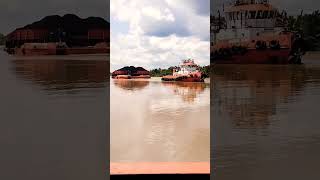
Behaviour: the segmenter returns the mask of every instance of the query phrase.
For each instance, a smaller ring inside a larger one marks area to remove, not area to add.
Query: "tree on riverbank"
[[[300,32],[305,40],[307,47],[306,47],[309,51],[313,51],[320,50],[320,11],[318,10],[310,14],[306,14],[298,16],[299,17],[290,16],[288,21],[289,29],[289,30],[294,31]]]
[[[204,78],[209,78],[210,76],[210,65],[206,66],[200,67],[200,70],[203,75]]]
[[[5,43],[5,36],[4,35],[0,33],[0,45],[4,45]]]
[[[150,75],[153,77],[160,77],[168,75],[172,75],[173,71],[174,68],[177,68],[175,67],[170,67],[167,69],[163,69],[159,68],[157,69],[153,69],[150,71]]]

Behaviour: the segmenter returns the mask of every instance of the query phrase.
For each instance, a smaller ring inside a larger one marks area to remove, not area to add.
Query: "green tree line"
[[[163,69],[159,68],[150,70],[150,76],[155,77],[160,77],[168,75],[172,75],[173,71],[173,69],[177,68],[173,66],[166,69]]]
[[[289,30],[299,32],[302,36],[304,38],[307,50],[312,51],[320,50],[320,11],[318,10],[310,14],[306,14],[302,15],[303,11],[300,16],[293,17],[295,16],[289,16],[288,21],[288,26]]]
[[[5,35],[4,35],[0,33],[0,45],[4,45],[5,43]]]

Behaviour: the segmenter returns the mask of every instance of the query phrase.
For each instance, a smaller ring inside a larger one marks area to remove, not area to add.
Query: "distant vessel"
[[[224,8],[225,17],[221,17],[219,11],[219,17],[211,17],[211,32],[213,36],[212,38],[211,51],[211,61],[218,64],[300,64],[302,55],[304,54],[302,37],[298,34],[287,30],[287,16],[285,12],[281,13],[268,2],[268,0],[237,0],[229,7]]]
[[[193,62],[195,61],[191,59],[186,59],[188,60],[183,60],[179,67],[174,69],[173,70],[173,74],[171,75],[164,76],[162,77],[162,81],[175,81],[192,82],[204,82],[204,79],[202,78],[202,74],[199,70],[199,66]]]

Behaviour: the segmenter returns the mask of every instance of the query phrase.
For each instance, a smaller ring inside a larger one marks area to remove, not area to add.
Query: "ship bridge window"
[[[250,19],[255,19],[256,13],[256,11],[250,11]]]
[[[268,11],[264,11],[263,14],[263,19],[267,19],[268,17]]]
[[[270,11],[269,16],[268,18],[272,19],[274,16],[274,11]]]
[[[262,11],[260,11],[262,10],[258,11],[256,19],[262,19]]]
[[[241,20],[244,19],[246,19],[245,12],[241,12],[240,15]]]

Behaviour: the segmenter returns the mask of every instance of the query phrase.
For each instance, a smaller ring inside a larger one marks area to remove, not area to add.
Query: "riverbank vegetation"
[[[295,16],[289,16],[288,21],[288,26],[289,30],[294,31],[300,32],[302,36],[305,41],[306,47],[308,51],[319,51],[320,49],[320,11],[318,10],[310,14],[303,14],[303,12],[302,11],[300,16],[293,17]]]
[[[4,35],[0,33],[0,46],[5,44],[5,35]]]
[[[173,69],[177,68],[178,67],[173,67],[173,66],[166,69],[163,69],[159,68],[150,70],[150,76],[153,77],[160,77],[168,75],[172,75],[173,71]]]

